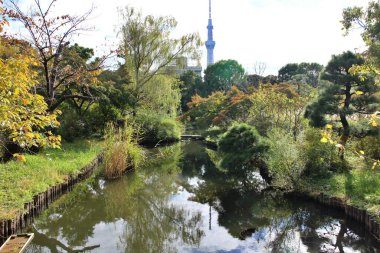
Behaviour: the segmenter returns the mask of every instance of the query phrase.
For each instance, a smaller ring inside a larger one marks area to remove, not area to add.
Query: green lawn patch
[[[346,200],[348,204],[351,204],[357,207],[365,209],[374,214],[379,218],[380,216],[380,173],[376,171],[365,170],[361,169],[355,169],[346,173],[338,174],[334,174],[321,178],[311,178],[308,180],[303,182],[301,186],[301,191],[317,194],[322,192],[331,196],[338,197]]]
[[[64,143],[61,150],[57,149],[44,149],[37,155],[26,155],[27,162],[22,162],[12,161],[4,164],[0,164],[0,219],[7,219],[14,218],[19,210],[23,208],[24,204],[32,200],[34,196],[42,192],[46,191],[49,187],[65,181],[69,175],[77,175],[83,167],[91,162],[101,151],[101,141],[80,140],[73,143]]]

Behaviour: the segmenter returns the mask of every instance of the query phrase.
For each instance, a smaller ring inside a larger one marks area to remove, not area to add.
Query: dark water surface
[[[224,170],[214,165],[218,159],[218,153],[206,149],[198,142],[186,142],[167,147],[158,148],[148,154],[149,163],[146,167],[131,173],[119,180],[109,181],[98,179],[78,185],[74,191],[62,197],[40,216],[28,230],[35,232],[35,239],[25,252],[213,252],[380,252],[380,245],[357,223],[347,220],[340,214],[317,204],[299,199],[290,199],[271,192],[258,193],[262,183],[252,175],[252,180],[256,182],[256,189],[248,187],[238,179],[226,175]]]

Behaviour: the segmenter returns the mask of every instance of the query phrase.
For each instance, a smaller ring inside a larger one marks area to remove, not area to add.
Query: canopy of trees
[[[194,58],[198,57],[198,48],[201,44],[199,36],[195,33],[185,35],[177,39],[172,39],[171,32],[177,27],[177,22],[174,18],[165,16],[155,17],[151,15],[145,16],[140,12],[131,7],[127,7],[119,10],[123,23],[120,28],[121,40],[121,48],[124,53],[127,68],[131,71],[132,82],[130,84],[130,91],[131,95],[130,100],[132,106],[135,114],[138,106],[142,104],[147,90],[145,86],[158,74],[167,66],[181,56],[188,56]],[[155,86],[156,91],[161,87]],[[151,83],[150,88],[153,88]]]
[[[343,54],[334,56],[332,58],[326,67],[322,75],[322,79],[329,81],[325,83],[320,91],[317,101],[310,105],[308,114],[314,126],[324,126],[327,122],[325,116],[329,115],[333,117],[337,115],[342,126],[343,130],[341,137],[341,143],[345,144],[351,133],[348,116],[351,115],[369,114],[375,111],[379,102],[373,94],[378,91],[378,87],[374,85],[372,79],[368,78],[364,80],[356,76],[351,75],[349,72],[352,66],[359,66],[365,63],[362,57],[351,52],[344,52]]]
[[[181,107],[182,111],[186,111],[188,109],[187,104],[191,101],[191,97],[195,95],[196,94],[203,95],[205,91],[205,86],[202,80],[202,78],[192,71],[187,71],[181,75],[179,79],[181,82],[180,89],[181,87]]]
[[[73,37],[74,36],[91,29],[85,26],[85,23],[92,13],[93,8],[81,15],[77,16],[64,15],[60,16],[54,16],[53,11],[56,0],[50,0],[46,8],[44,8],[40,1],[36,1],[28,12],[23,11],[17,1],[9,0],[10,9],[7,9],[6,14],[13,20],[22,24],[26,28],[18,34],[13,35],[20,39],[25,40],[31,45],[36,52],[35,56],[39,69],[40,80],[36,88],[39,93],[44,96],[49,111],[54,111],[65,101],[72,99],[81,100],[92,100],[94,98],[89,91],[89,87],[95,84],[97,80],[96,77],[99,73],[101,65],[106,57],[97,60],[87,64],[88,59],[93,56],[93,53],[75,45],[70,47]]]
[[[230,89],[233,85],[238,86],[245,82],[245,70],[237,61],[229,59],[231,60],[222,60],[211,65],[209,65],[205,71],[204,82],[205,80],[205,85],[207,90],[206,94],[208,95],[215,91],[226,91]]]
[[[321,71],[322,71],[323,66],[317,63],[306,63],[304,62],[299,64],[295,63],[290,63],[284,66],[279,70],[278,75],[279,82],[301,82],[306,83],[315,87],[318,85],[319,76]]]
[[[54,136],[51,130],[59,125],[57,120],[58,112],[52,113],[47,112],[48,107],[43,97],[33,92],[37,84],[37,73],[34,69],[37,64],[31,55],[35,52],[28,50],[29,54],[24,51],[20,52],[11,45],[10,40],[0,37],[0,53],[3,57],[0,60],[0,146],[5,148],[7,154],[12,151],[17,152],[19,150],[10,150],[9,144],[14,143],[23,149],[27,150],[33,147],[49,146],[56,147],[60,147],[60,136]],[[20,155],[16,153],[17,159],[25,160],[24,156]],[[7,55],[6,59],[3,55]],[[15,53],[9,54],[13,51]]]

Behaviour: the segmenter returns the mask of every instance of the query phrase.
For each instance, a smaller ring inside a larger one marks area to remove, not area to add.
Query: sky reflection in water
[[[248,189],[238,179],[226,174],[225,170],[216,166],[218,154],[195,142],[187,142],[153,150],[149,155],[149,165],[118,180],[109,182],[99,179],[92,183],[81,184],[72,192],[61,198],[42,214],[28,230],[37,233],[33,242],[26,252],[109,252],[379,252],[380,244],[365,233],[364,229],[353,222],[347,221],[340,214],[321,206],[301,200],[289,199],[271,192],[258,193],[255,189],[260,188],[261,181],[254,188]]]

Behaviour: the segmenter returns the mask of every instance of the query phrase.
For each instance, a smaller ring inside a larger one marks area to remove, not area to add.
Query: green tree
[[[104,70],[99,76],[99,85],[97,89],[100,94],[98,95],[99,99],[97,102],[100,104],[109,105],[116,108],[121,111],[122,115],[126,115],[129,107],[130,107],[129,101],[130,97],[128,86],[131,82],[130,74],[124,64],[120,64],[116,70]]]
[[[256,127],[256,128],[262,135],[266,135],[271,128],[280,128],[293,133],[293,137],[296,138],[303,129],[303,116],[305,108],[309,99],[308,97],[301,97],[290,84],[276,84],[274,85],[263,85],[255,92],[249,95],[249,98],[251,102],[248,110],[249,114],[246,118],[246,122]]]
[[[279,69],[278,73],[278,77],[280,82],[285,82],[290,80],[294,75],[298,74],[298,64],[296,63],[289,63]]]
[[[61,126],[58,131],[66,141],[72,141],[78,138],[90,136],[94,134],[103,134],[108,122],[112,122],[116,125],[121,126],[129,110],[129,98],[130,94],[128,88],[128,84],[130,80],[129,74],[124,65],[120,65],[114,70],[104,70],[98,77],[98,85],[89,87],[87,92],[91,93],[95,99],[91,100],[86,100],[72,99],[64,102],[60,108],[63,113],[60,118]],[[89,49],[85,49],[82,55],[85,56],[86,52],[90,53]]]
[[[341,22],[347,35],[352,29],[358,28],[362,29],[362,37],[369,49],[362,55],[366,60],[366,64],[359,66],[353,66],[351,69],[351,74],[361,76],[359,77],[364,78],[368,75],[374,76],[376,85],[380,85],[380,39],[379,35],[380,31],[380,5],[379,1],[370,1],[367,9],[360,7],[349,7],[343,10],[343,19]],[[371,115],[370,122],[373,127],[378,127],[380,124],[380,112],[377,111]]]
[[[180,104],[180,98],[181,96],[179,84],[179,80],[171,76],[165,75],[156,75],[144,85],[141,91],[141,104],[139,107],[140,110],[146,110],[158,115],[173,117],[176,117]]]
[[[358,55],[348,51],[338,55],[334,55],[326,67],[320,79],[326,80],[319,93],[317,100],[309,106],[306,114],[311,120],[312,125],[317,126],[322,126],[326,124],[326,116],[329,115],[332,121],[336,115],[343,128],[340,141],[342,145],[345,145],[351,133],[349,117],[353,115],[359,116],[364,114],[368,114],[374,111],[378,105],[378,100],[374,95],[379,88],[373,84],[372,78],[364,80],[356,76],[352,76],[349,72],[350,68],[355,65],[359,66],[364,64],[364,59]]]
[[[259,168],[262,163],[262,159],[268,148],[268,146],[254,127],[244,123],[234,125],[228,129],[228,130],[220,139],[218,143],[218,150],[222,152],[222,157],[221,166],[229,171],[232,175],[243,178],[247,181],[249,175],[255,168]]]
[[[210,65],[206,68],[204,78],[205,84],[207,91],[207,95],[211,94],[214,91],[226,91],[230,89],[234,85],[238,86],[244,84],[246,80],[245,79],[245,71],[243,67],[237,61],[229,59],[230,60],[223,60],[219,61],[214,64]]]
[[[193,71],[190,70],[185,72],[181,75],[179,79],[181,82],[180,89],[181,87],[181,107],[182,111],[187,111],[188,107],[187,104],[191,101],[192,97],[193,96],[197,94],[202,96],[204,93],[205,86],[202,81],[202,78],[199,76]]]
[[[61,90],[54,105],[49,109],[53,110],[65,102],[69,103],[77,112],[80,115],[87,111],[91,105],[97,100],[96,92],[98,81],[98,74],[101,71],[94,71],[93,73],[86,75],[83,73],[77,76],[70,76],[66,77],[71,81],[66,84],[64,89]],[[94,49],[83,47],[75,43],[74,45],[64,48],[62,52],[60,67],[68,69],[81,69],[86,72],[89,69],[96,67],[98,59],[91,61],[94,56]],[[40,92],[46,97],[45,91]],[[76,96],[76,94],[81,94],[80,96]],[[70,74],[70,71],[66,72]]]
[[[136,114],[137,107],[141,105],[143,99],[145,87],[153,77],[160,73],[167,66],[180,56],[187,56],[194,58],[198,58],[198,48],[201,44],[200,38],[196,33],[184,35],[177,39],[172,39],[172,31],[177,27],[177,22],[174,18],[165,16],[155,17],[151,15],[145,16],[140,12],[131,7],[127,7],[119,11],[123,21],[123,23],[120,28],[121,42],[121,46],[126,62],[126,66],[132,71],[132,81],[129,88],[132,96],[130,101],[133,109],[133,113]],[[156,91],[160,89],[160,84],[157,83]]]
[[[323,66],[317,63],[307,63],[303,62],[299,64],[295,63],[290,63],[284,66],[280,69],[278,74],[278,78],[280,82],[287,82],[291,81],[296,82],[301,80],[302,82],[306,83],[315,87],[318,85],[319,76],[323,68]]]
[[[377,1],[370,1],[368,6],[366,10],[362,7],[349,7],[343,10],[343,20],[341,21],[343,28],[347,33],[354,29],[358,27],[363,30],[362,34],[363,41],[368,45],[368,50],[366,55],[370,57],[373,62],[379,64],[380,62],[380,24],[380,3]]]

